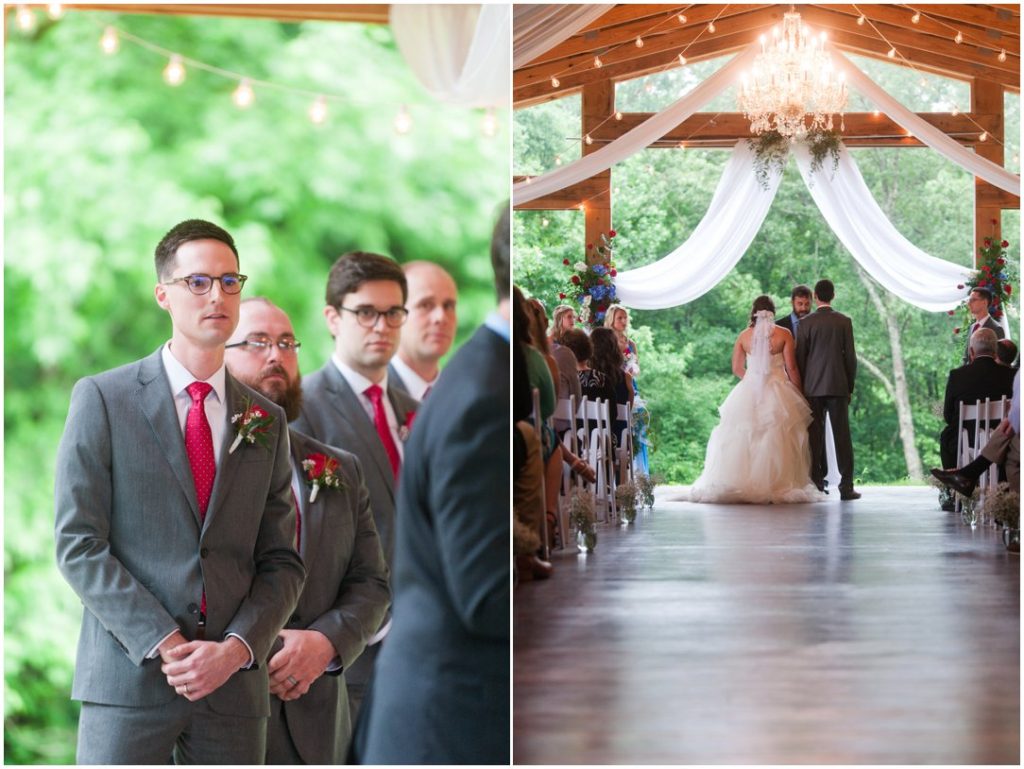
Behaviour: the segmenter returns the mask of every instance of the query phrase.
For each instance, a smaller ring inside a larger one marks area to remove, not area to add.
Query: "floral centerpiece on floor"
[[[610,306],[618,302],[614,282],[617,272],[612,259],[612,240],[617,234],[615,230],[611,230],[606,234],[602,232],[599,244],[587,243],[587,255],[585,259],[575,263],[567,259],[563,259],[563,265],[570,267],[571,271],[566,288],[558,295],[561,300],[569,299],[578,306],[577,321],[588,326],[595,326],[603,323],[605,315]]]
[[[655,499],[654,491],[656,486],[664,481],[660,475],[651,475],[644,473],[636,473],[635,478],[638,498],[640,502],[640,506],[652,509]]]
[[[1005,306],[1009,303],[1013,288],[1012,283],[1017,281],[1006,251],[1010,244],[1004,239],[998,241],[990,237],[983,240],[983,245],[978,248],[977,267],[970,278],[966,283],[958,285],[958,289],[966,289],[968,293],[977,287],[989,291],[993,297],[989,314],[997,321],[1001,321],[1005,310]],[[961,330],[969,328],[973,321],[965,297],[960,307],[948,312],[949,316],[963,315],[963,324],[955,328],[953,333],[955,338],[960,334]],[[996,225],[999,220],[991,219],[992,224]]]
[[[618,508],[624,523],[631,524],[635,522],[637,510],[637,505],[639,493],[637,486],[631,482],[626,482],[617,486],[615,494]]]
[[[580,549],[590,552],[594,550],[597,542],[595,504],[593,493],[576,487],[573,492],[570,510],[570,523],[577,532],[578,544]]]

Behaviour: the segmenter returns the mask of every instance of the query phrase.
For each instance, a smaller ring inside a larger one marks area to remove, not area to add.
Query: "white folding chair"
[[[563,463],[562,482],[562,487],[559,499],[559,526],[561,533],[561,543],[564,550],[574,543],[569,541],[571,507],[573,487],[582,487],[583,481],[578,475],[574,484],[572,471],[568,464]],[[570,423],[570,428],[565,433],[562,439],[562,444],[576,456],[580,456],[579,436],[575,427],[577,408],[574,395],[570,394],[569,398],[558,400],[552,418],[565,421]]]
[[[580,431],[583,435],[587,462],[596,470],[597,479],[594,488],[595,504],[599,511],[604,513],[603,517],[599,516],[599,520],[608,523],[616,523],[618,518],[615,496],[616,484],[613,456],[613,445],[609,403],[603,399],[590,400],[584,397],[581,402],[580,417],[584,421]],[[589,426],[592,421],[595,427]]]
[[[962,467],[976,459],[981,453],[998,424],[1009,415],[1010,403],[1004,395],[998,400],[987,398],[978,400],[973,404],[961,402],[958,423],[957,467]],[[983,504],[987,493],[994,491],[998,483],[998,465],[990,465],[980,477],[978,483],[980,494],[979,504]],[[965,423],[972,421],[975,426],[973,443]],[[957,495],[956,506],[957,513],[961,508],[961,499]]]
[[[619,483],[632,483],[635,477],[633,463],[634,452],[633,439],[633,427],[632,406],[628,404],[617,404],[617,420],[625,422],[625,426],[622,431],[620,436],[618,452],[619,460]]]
[[[535,387],[531,389],[532,401],[532,410],[531,419],[533,423],[535,432],[541,445],[541,452],[543,456],[543,436],[539,389]],[[550,556],[549,540],[547,524],[547,515],[546,509],[541,517],[541,529],[542,547],[545,560],[549,560]],[[544,481],[545,475],[543,472],[540,479],[541,487],[541,499],[545,501],[544,507],[546,508],[546,493]]]

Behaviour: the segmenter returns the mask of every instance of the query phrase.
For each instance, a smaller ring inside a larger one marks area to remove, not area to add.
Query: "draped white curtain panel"
[[[513,5],[513,67],[517,69],[529,63],[586,27],[613,8],[615,4],[553,5],[546,4],[526,5]]]
[[[397,4],[390,7],[390,24],[401,54],[424,88],[438,100],[451,105],[471,108],[502,107],[507,105],[511,88],[511,75],[508,64],[510,58],[511,16],[509,5],[465,5],[443,4],[417,5]]]

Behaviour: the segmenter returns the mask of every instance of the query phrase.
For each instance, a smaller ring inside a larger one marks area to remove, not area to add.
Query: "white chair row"
[[[1009,415],[1011,402],[1003,395],[998,401],[988,398],[977,400],[975,404],[961,403],[958,422],[957,467],[962,467],[976,459],[981,453],[998,424]],[[978,484],[980,491],[979,504],[983,504],[988,493],[995,490],[998,483],[998,466],[994,464],[989,466],[979,479]],[[975,426],[973,443],[968,429],[964,424],[973,421]],[[961,508],[961,499],[957,495],[956,508],[957,513]]]

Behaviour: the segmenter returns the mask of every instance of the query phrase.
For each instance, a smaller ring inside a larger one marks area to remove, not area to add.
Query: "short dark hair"
[[[565,331],[561,338],[561,344],[572,352],[578,362],[584,362],[589,360],[593,353],[593,348],[590,339],[582,329],[578,328],[573,328]]]
[[[1007,337],[998,341],[997,345],[996,354],[998,362],[1008,366],[1012,366],[1013,362],[1017,358],[1018,348],[1015,342]]]
[[[753,327],[756,321],[756,313],[763,310],[767,310],[774,314],[775,312],[775,305],[769,295],[760,295],[753,301],[750,317],[750,326]]]
[[[797,297],[801,297],[809,299],[812,298],[812,293],[811,288],[803,284],[799,284],[792,289],[791,294],[791,301]]]
[[[509,297],[511,280],[510,275],[510,210],[507,200],[492,232],[491,249],[491,260],[495,278],[495,285],[499,302]]]
[[[814,295],[820,300],[826,302],[831,302],[835,295],[835,290],[834,285],[830,280],[822,279],[815,284],[814,291]]]
[[[336,308],[341,306],[345,295],[359,290],[363,284],[373,281],[392,281],[398,283],[401,288],[403,305],[407,298],[407,283],[405,275],[399,263],[392,258],[374,253],[357,251],[343,254],[336,260],[329,273],[325,296],[326,303]]]
[[[179,247],[188,242],[200,240],[216,240],[222,242],[230,248],[238,261],[239,257],[233,238],[227,231],[215,224],[201,219],[190,219],[178,223],[165,234],[158,244],[155,251],[155,266],[158,280],[168,277],[176,263],[176,254]]]
[[[969,293],[977,293],[985,297],[988,304],[991,305],[993,300],[993,292],[986,287],[982,287],[973,287]]]

